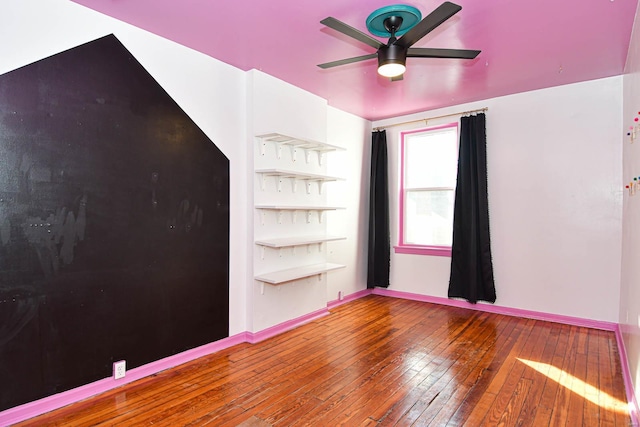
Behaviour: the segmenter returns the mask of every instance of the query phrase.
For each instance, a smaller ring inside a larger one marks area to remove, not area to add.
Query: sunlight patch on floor
[[[579,395],[585,399],[607,410],[615,411],[623,413],[629,413],[629,408],[628,403],[622,401],[608,394],[572,375],[550,364],[518,358],[518,360],[528,366],[564,387]]]

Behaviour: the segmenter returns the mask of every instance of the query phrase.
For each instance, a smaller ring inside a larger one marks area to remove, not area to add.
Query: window
[[[450,256],[453,231],[453,209],[457,170],[458,138],[458,130],[457,123],[401,133],[401,159],[399,244],[395,248],[396,253],[403,253]]]

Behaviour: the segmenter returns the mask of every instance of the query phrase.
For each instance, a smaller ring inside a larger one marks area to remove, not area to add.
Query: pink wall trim
[[[633,382],[628,362],[628,358],[620,326],[621,325],[617,325],[615,332],[616,339],[619,352],[621,365],[625,387],[626,394],[629,405],[629,409],[631,416],[631,421],[633,426],[640,426],[640,409],[634,391]]]
[[[0,426],[4,426],[19,422],[85,399],[159,372],[221,350],[247,341],[247,332],[239,334],[180,353],[127,371],[123,379],[115,380],[111,378],[107,378],[82,386],[0,412]]]
[[[247,336],[247,342],[252,343],[257,343],[287,331],[325,316],[329,314],[327,307],[322,309],[318,310],[302,316],[279,324],[256,333],[246,332]]]
[[[378,295],[426,302],[444,305],[476,310],[499,314],[553,322],[586,327],[610,331],[615,331],[617,326],[616,323],[559,315],[493,305],[484,303],[472,304],[465,301],[405,292],[391,290],[383,288],[374,288],[373,294]]]
[[[395,253],[405,254],[424,255],[451,257],[451,253],[452,251],[451,247],[422,246],[410,246],[406,245],[404,246],[398,245],[394,247]]]
[[[351,294],[344,296],[342,300],[337,300],[329,301],[327,304],[328,309],[330,310],[341,305],[372,294],[373,290],[371,289],[364,289]]]

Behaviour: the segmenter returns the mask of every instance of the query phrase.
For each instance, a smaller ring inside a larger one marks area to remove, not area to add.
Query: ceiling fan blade
[[[356,57],[354,57],[340,60],[321,64],[318,64],[318,67],[325,69],[329,68],[348,64],[365,60],[377,58],[377,53],[370,54]]]
[[[320,22],[326,26],[342,33],[366,44],[377,49],[385,45],[378,40],[348,25],[332,17],[328,17]]]
[[[473,59],[482,51],[476,50],[453,49],[425,48],[411,48],[407,50],[407,57],[437,58],[446,58],[469,59]]]
[[[453,3],[446,1],[423,19],[400,38],[394,44],[407,48],[411,46],[427,34],[432,31],[448,19],[460,11],[462,7]]]

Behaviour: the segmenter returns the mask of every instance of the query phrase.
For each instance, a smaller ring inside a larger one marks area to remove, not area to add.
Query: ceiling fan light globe
[[[383,64],[378,67],[378,73],[382,76],[390,78],[397,77],[405,73],[406,68],[405,65],[401,63],[389,62],[390,63]]]

